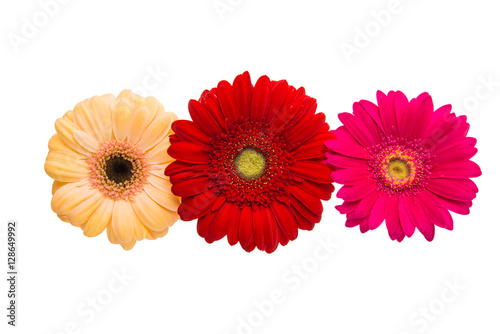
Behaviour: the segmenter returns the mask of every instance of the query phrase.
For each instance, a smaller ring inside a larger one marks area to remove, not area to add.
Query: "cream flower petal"
[[[69,223],[69,221],[66,217],[59,215],[57,215],[58,217],[61,221]]]
[[[140,140],[137,145],[140,148],[145,151],[148,150],[161,141],[170,130],[172,119],[171,113],[162,113],[158,115],[148,127]]]
[[[180,218],[177,212],[177,210],[173,211],[169,210],[166,210],[167,216],[167,226],[169,227],[173,226],[175,222],[179,220]]]
[[[149,240],[155,240],[155,239],[164,237],[168,232],[169,231],[169,227],[168,227],[161,231],[153,231],[148,229],[148,232],[145,238]]]
[[[115,138],[120,141],[123,141],[127,138],[130,121],[131,116],[133,111],[132,106],[128,100],[123,98],[118,98],[115,102],[112,108],[112,113],[113,133]]]
[[[169,180],[166,176],[161,177],[151,173],[148,179],[148,182],[155,186],[155,187],[164,191],[168,194],[173,195],[172,191],[171,193],[171,188],[172,186]]]
[[[90,105],[95,115],[98,128],[99,126],[99,131],[101,135],[100,141],[109,141],[112,136],[112,131],[111,110],[110,106],[106,100],[103,97],[95,96],[90,99]]]
[[[132,249],[136,243],[136,240],[132,240],[129,242],[120,244],[124,250],[128,250],[127,251]]]
[[[95,194],[77,206],[69,213],[67,217],[73,224],[80,225],[85,224],[88,220],[94,213],[98,207],[102,204],[103,200],[103,196],[100,192],[96,192]]]
[[[113,211],[114,201],[107,198],[103,198],[103,201],[99,207],[95,211],[83,228],[83,232],[85,236],[89,237],[93,237],[98,235],[102,233],[107,226],[111,223],[111,219]]]
[[[135,197],[133,201],[133,206],[134,210],[138,217],[145,226],[154,231],[160,231],[166,228],[168,223],[168,218],[166,210],[159,205],[147,195],[147,193],[143,192]]]
[[[114,205],[111,223],[114,233],[120,243],[125,243],[129,242],[133,239],[134,235],[134,220],[138,219],[133,210],[130,202],[122,200],[123,201],[116,201]]]
[[[139,241],[143,240],[146,236],[148,232],[148,230],[144,225],[139,219],[135,219],[137,220],[134,220],[134,232],[135,240]]]
[[[57,212],[58,214],[67,218],[69,214],[74,208],[99,192],[95,189],[91,189],[88,185],[84,185],[76,188],[76,190],[68,200],[64,204],[60,206],[59,210]],[[57,192],[61,191],[62,187],[61,189]],[[72,223],[71,221],[70,219],[70,223]],[[76,224],[77,226],[80,224]]]
[[[88,134],[88,133],[81,130],[75,130],[73,134],[74,137],[77,142],[83,147],[89,151],[94,153],[98,151],[99,146],[99,142],[92,136]]]
[[[140,108],[144,106],[148,107],[148,108],[150,115],[150,121],[154,119],[160,107],[160,105],[157,99],[153,97],[145,97],[142,102],[136,106]]]
[[[62,187],[63,186],[69,183],[58,181],[57,180],[53,182],[52,189],[52,195],[54,195],[56,191]]]
[[[117,238],[113,231],[111,224],[109,225],[108,225],[106,229],[107,233],[108,240],[113,244],[120,244],[120,243]]]
[[[74,123],[73,112],[73,110],[70,110],[66,112],[63,116],[64,119],[69,120],[69,121]]]
[[[87,159],[87,156],[84,155],[74,150],[69,147],[63,142],[58,134],[54,134],[49,141],[48,145],[49,151],[51,151],[64,154],[73,156],[76,158],[83,160]]]
[[[144,106],[134,111],[131,117],[128,134],[128,141],[132,144],[136,144],[142,137],[145,130],[148,126],[151,120],[149,111],[148,107]]]
[[[106,103],[110,109],[110,111],[116,98],[114,95],[114,94],[109,93],[101,96],[101,97]]]
[[[168,155],[167,150],[170,145],[170,139],[168,135],[167,135],[154,147],[147,153],[148,162],[151,164],[161,164],[169,162],[173,160],[173,158]]]
[[[141,96],[134,93],[129,89],[127,89],[120,92],[120,93],[117,97],[117,99],[124,99],[128,100],[130,104],[133,109],[134,110],[138,108],[143,104],[144,98]]]
[[[70,155],[66,155],[62,153],[54,152],[49,152],[44,167],[46,172],[49,176],[55,180],[63,182],[77,182],[85,179],[88,175],[87,165],[85,161],[74,157]]]
[[[169,177],[164,174],[165,169],[168,164],[168,163],[166,164],[162,164],[158,165],[156,164],[151,166],[150,171],[150,173],[166,180],[169,180]]]
[[[61,118],[55,121],[55,127],[58,135],[62,142],[73,150],[81,154],[86,156],[90,156],[92,154],[88,150],[83,147],[77,142],[73,136],[73,132],[77,130],[81,130],[77,125],[66,118]]]
[[[90,98],[84,101],[77,104],[74,109],[73,114],[74,121],[77,126],[89,135],[93,137],[95,141],[99,142],[103,141],[103,137],[100,131],[100,128],[95,115],[93,111],[90,106]]]
[[[180,204],[180,200],[177,196],[171,195],[159,189],[149,183],[144,186],[144,190],[155,202],[163,207],[168,210],[172,211],[176,211]]]
[[[62,205],[64,204],[74,196],[78,191],[79,186],[78,183],[66,183],[68,184],[64,185],[57,190],[54,194],[51,200],[51,207],[54,212],[58,214]]]

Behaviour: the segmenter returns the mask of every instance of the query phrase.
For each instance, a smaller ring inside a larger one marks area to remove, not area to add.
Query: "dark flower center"
[[[89,166],[89,180],[92,187],[98,190],[108,198],[115,200],[129,199],[142,190],[147,181],[149,174],[150,166],[147,161],[145,153],[139,150],[134,146],[129,143],[111,140],[100,144],[99,150],[90,157],[87,162]]]
[[[118,184],[131,180],[131,179],[134,174],[134,166],[132,162],[122,157],[118,156],[111,156],[106,162],[105,172],[108,179]]]

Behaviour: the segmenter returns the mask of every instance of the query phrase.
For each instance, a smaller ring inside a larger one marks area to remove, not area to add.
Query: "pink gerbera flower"
[[[327,141],[326,145],[331,150],[327,153],[328,163],[335,168],[332,177],[334,181],[344,185],[336,195],[345,201],[336,208],[347,217],[346,227],[359,226],[362,233],[375,229],[385,221],[391,239],[401,241],[407,236],[412,237],[416,227],[429,242],[433,240],[436,226],[452,230],[453,222],[449,211],[467,215],[478,190],[471,178],[481,176],[479,165],[469,160],[477,153],[475,138],[467,137],[469,126],[465,116],[455,116],[448,104],[434,111],[432,97],[426,92],[409,101],[402,92],[389,92],[387,96],[378,90],[377,95],[378,106],[364,99],[353,104],[353,113],[340,113],[339,118],[343,125],[333,132],[338,139]]]

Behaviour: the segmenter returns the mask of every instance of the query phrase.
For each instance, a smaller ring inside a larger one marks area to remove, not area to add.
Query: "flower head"
[[[138,240],[159,238],[165,235],[172,224],[178,219],[177,210],[181,200],[171,193],[169,181],[162,172],[173,159],[166,153],[170,144],[171,124],[177,117],[173,113],[165,112],[164,107],[153,97],[143,98],[125,89],[116,98],[112,95],[96,96],[79,103],[55,123],[57,133],[49,140],[49,152],[45,164],[45,172],[55,180],[53,186],[52,210],[63,220],[81,228],[85,236],[92,237],[97,236],[106,229],[109,240],[113,243],[119,244],[125,249],[131,249]]]
[[[304,88],[295,89],[285,81],[270,81],[267,76],[262,76],[253,87],[249,74],[246,72],[237,76],[232,85],[226,81],[221,81],[216,88],[204,91],[199,100],[190,100],[189,111],[193,121],[178,120],[172,125],[175,134],[171,136],[171,144],[168,153],[177,160],[166,168],[165,174],[171,178],[173,194],[183,197],[178,213],[184,221],[198,218],[197,231],[209,244],[226,236],[232,246],[238,242],[248,253],[256,248],[270,253],[276,250],[280,242],[283,246],[298,236],[298,229],[310,230],[321,220],[322,208],[321,200],[330,199],[333,187],[330,175],[332,169],[324,163],[325,141],[333,138],[323,113],[316,113],[316,100],[304,94]]]
[[[434,239],[435,226],[453,230],[453,222],[449,211],[467,215],[478,190],[471,178],[481,175],[480,167],[470,160],[478,150],[474,147],[477,139],[466,136],[470,127],[465,116],[457,116],[451,112],[451,104],[434,110],[431,95],[424,93],[409,102],[404,93],[390,91],[387,96],[379,91],[377,95],[378,106],[365,100],[353,104],[354,113],[340,113],[339,118],[343,125],[333,132],[339,139],[325,143],[330,150],[327,154],[328,162],[336,170],[331,174],[334,181],[344,185],[336,195],[345,202],[336,208],[347,216],[346,227],[359,226],[362,233],[375,229],[385,220],[389,235],[392,240],[402,241],[405,236],[412,236],[416,227],[429,242]]]

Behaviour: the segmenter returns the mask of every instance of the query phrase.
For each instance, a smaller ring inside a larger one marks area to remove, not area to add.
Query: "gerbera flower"
[[[230,245],[234,245],[238,242],[248,253],[256,248],[272,253],[280,242],[283,246],[298,236],[298,229],[311,230],[320,220],[323,208],[320,201],[329,199],[334,188],[330,177],[331,169],[324,161],[325,141],[334,138],[322,113],[316,114],[316,100],[306,95],[304,88],[295,89],[284,80],[271,82],[267,76],[261,76],[254,86],[246,72],[236,77],[232,85],[226,81],[221,81],[216,88],[204,91],[198,101],[192,99],[189,103],[189,111],[193,121],[181,120],[174,122],[173,127],[175,134],[171,136],[171,145],[167,153],[177,160],[166,168],[165,174],[171,178],[173,194],[183,197],[178,211],[182,220],[198,219],[197,231],[209,244],[226,236]]]
[[[375,229],[385,220],[389,235],[392,240],[402,241],[405,236],[412,236],[416,227],[428,241],[434,240],[435,226],[452,230],[453,222],[449,210],[461,214],[467,214],[478,189],[470,178],[481,175],[481,171],[477,164],[469,160],[478,151],[475,147],[476,139],[467,136],[469,125],[466,121],[466,116],[455,116],[448,104],[434,111],[431,95],[424,93],[409,102],[404,93],[391,91],[386,97],[380,90],[377,94],[378,106],[365,100],[353,104],[354,114],[346,113],[338,114],[343,125],[333,132],[339,139],[325,143],[330,150],[327,154],[328,161],[336,170],[331,174],[334,181],[344,185],[336,195],[345,202],[336,208],[347,216],[346,227],[359,226],[362,233]]]
[[[168,228],[178,219],[177,209],[180,203],[179,198],[171,194],[171,183],[163,174],[164,169],[173,160],[166,152],[169,145],[169,136],[172,132],[171,123],[177,118],[174,113],[165,112],[164,107],[153,97],[143,98],[125,89],[116,98],[111,94],[96,96],[79,103],[54,123],[57,133],[49,140],[49,151],[45,164],[45,172],[55,180],[53,184],[51,206],[60,219],[82,229],[84,234],[89,237],[97,236],[106,229],[110,242],[121,245],[126,250],[131,249],[138,240],[161,238],[168,232]]]

